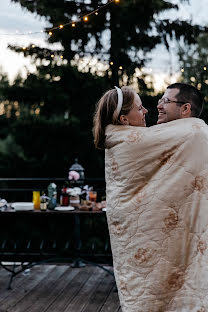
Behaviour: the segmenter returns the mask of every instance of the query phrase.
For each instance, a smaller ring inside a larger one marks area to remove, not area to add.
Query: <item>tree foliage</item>
[[[69,62],[77,55],[80,57],[87,56],[95,56],[102,60],[112,64],[108,73],[110,78],[110,82],[111,86],[118,85],[119,81],[124,84],[123,76],[127,77],[126,84],[132,83],[132,78],[135,72],[135,68],[141,68],[146,62],[148,58],[148,52],[155,48],[157,44],[163,43],[168,47],[168,38],[174,38],[177,40],[183,37],[186,42],[193,43],[199,34],[204,28],[186,21],[163,19],[159,18],[159,14],[172,9],[178,10],[178,6],[171,1],[157,0],[121,0],[119,4],[113,2],[100,11],[98,15],[90,15],[88,23],[81,22],[74,28],[69,25],[63,28],[52,31],[53,35],[48,37],[49,43],[61,43],[63,50],[63,56]],[[106,3],[101,0],[90,0],[70,1],[62,0],[58,1],[44,0],[11,0],[21,4],[21,6],[38,15],[46,18],[49,23],[50,27],[57,27],[75,20],[91,12]],[[36,56],[41,54],[34,50]],[[122,70],[118,69],[122,65]],[[178,2],[187,2],[182,0]]]
[[[203,95],[205,100],[205,104],[204,111],[202,117],[208,124],[208,95],[207,97],[208,91],[208,34],[202,34],[197,37],[196,42],[190,46],[184,45],[179,47],[179,51],[178,52],[180,63],[182,70],[181,81],[186,83],[191,84],[196,87],[201,91]]]

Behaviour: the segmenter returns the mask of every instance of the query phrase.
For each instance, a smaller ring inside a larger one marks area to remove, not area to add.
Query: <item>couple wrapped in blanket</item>
[[[159,117],[157,126],[145,127],[145,115],[147,111],[142,105],[140,98],[132,89],[125,87],[121,89],[116,87],[105,94],[98,103],[94,119],[94,136],[96,148],[105,148],[105,162],[107,209],[107,216],[113,257],[114,271],[122,312],[203,312],[208,311],[208,127],[201,119],[197,118],[201,112],[203,100],[198,90],[191,86],[183,84],[174,84],[166,92],[158,104]]]

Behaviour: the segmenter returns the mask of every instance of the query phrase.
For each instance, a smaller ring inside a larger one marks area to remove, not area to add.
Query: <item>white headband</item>
[[[114,113],[116,116],[117,118],[119,115],[122,107],[123,101],[123,94],[121,89],[116,86],[114,86],[117,92],[118,98],[117,107]]]

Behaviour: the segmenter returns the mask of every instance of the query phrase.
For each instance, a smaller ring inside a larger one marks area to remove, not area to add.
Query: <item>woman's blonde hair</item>
[[[135,94],[136,94],[134,90],[128,87],[123,87],[121,88],[123,95],[123,102],[121,110],[119,116],[115,116],[114,113],[117,107],[118,99],[118,95],[116,89],[112,89],[106,92],[101,98],[98,102],[96,108],[94,116],[93,125],[94,123],[93,129],[94,143],[96,148],[101,149],[105,149],[105,130],[106,126],[110,124],[117,125],[121,124],[118,118],[122,115],[127,115],[133,107],[134,100]]]

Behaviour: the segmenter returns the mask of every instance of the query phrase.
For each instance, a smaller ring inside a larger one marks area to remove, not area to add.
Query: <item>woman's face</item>
[[[126,115],[125,116],[128,122],[127,124],[132,126],[145,127],[146,127],[145,114],[149,111],[143,107],[142,104],[141,100],[138,94],[135,93],[135,95],[133,107],[130,112]]]

